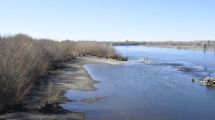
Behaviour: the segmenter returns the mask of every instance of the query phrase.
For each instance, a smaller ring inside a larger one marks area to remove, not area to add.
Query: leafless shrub
[[[18,104],[22,103],[24,99],[26,94],[28,94],[31,89],[34,82],[38,80],[39,76],[43,75],[46,71],[50,64],[56,60],[61,59],[60,55],[56,52],[57,47],[56,47],[54,42],[44,40],[38,41],[32,39],[31,37],[23,35],[17,35],[15,36],[9,37],[5,37],[1,38],[0,45],[0,86],[1,90],[0,93],[0,97],[3,99],[0,99],[0,104],[4,104],[8,105],[13,104]]]
[[[31,92],[32,87],[36,81],[40,80],[39,77],[43,75],[47,72],[48,67],[49,67],[54,63],[58,61],[62,61],[71,60],[73,57],[85,55],[89,55],[101,57],[105,57],[112,58],[117,55],[114,49],[109,45],[105,43],[93,42],[82,42],[66,41],[60,42],[44,39],[34,39],[28,36],[21,34],[19,34],[14,36],[0,37],[0,99],[0,105],[6,105],[21,104],[24,100],[26,95]],[[56,95],[52,95],[51,100],[47,100],[52,102],[56,100]]]
[[[115,55],[116,55],[116,53],[114,49],[115,48],[111,48],[113,47],[109,45],[104,43],[94,42],[76,42],[74,47],[74,51],[75,51],[81,55],[85,56],[86,55],[96,56],[101,57],[111,57]]]
[[[51,83],[49,83],[49,85],[47,87],[46,93],[42,101],[42,103],[47,104],[53,104],[59,102],[60,98],[60,91],[56,89],[54,85]]]

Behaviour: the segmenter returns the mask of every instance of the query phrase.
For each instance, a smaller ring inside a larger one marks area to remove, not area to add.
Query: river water
[[[129,60],[127,64],[118,65],[102,64],[87,64],[85,67],[94,80],[102,81],[96,85],[97,91],[79,91],[71,90],[66,93],[66,97],[70,99],[76,99],[76,101],[64,104],[63,106],[65,109],[83,112],[85,112],[87,120],[204,120],[215,120],[215,88],[206,87],[198,83],[192,83],[192,78],[201,79],[207,76],[215,77],[215,52],[206,52],[195,50],[184,50],[164,48],[156,48],[137,46],[116,46],[116,50],[123,55],[128,57]],[[87,103],[81,100],[94,97],[99,99],[95,102]],[[147,58],[151,63],[145,65],[142,61]]]

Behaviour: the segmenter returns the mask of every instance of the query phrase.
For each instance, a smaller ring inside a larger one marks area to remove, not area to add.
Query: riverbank
[[[91,56],[96,56],[104,58],[110,58],[120,60],[126,60],[126,58],[116,53],[115,49],[109,44],[93,41],[63,41],[59,42],[54,40],[48,39],[41,39],[33,38],[29,36],[22,34],[16,34],[18,35],[4,36],[0,36],[0,90],[1,88],[0,95],[0,113],[11,107],[17,106],[22,106],[23,102],[26,100],[28,95],[32,92],[32,88],[37,87],[37,83],[46,82],[50,72],[49,71],[58,67],[60,63],[64,63],[72,60],[77,57],[90,55]]]
[[[16,34],[18,35],[4,36],[0,36],[0,94],[0,117],[4,117],[5,114],[24,112],[14,116],[17,120],[21,116],[23,117],[27,116],[24,111],[29,111],[32,117],[32,114],[44,113],[42,114],[70,113],[69,111],[63,110],[59,103],[65,101],[64,95],[63,93],[68,89],[80,89],[91,90],[92,88],[88,87],[96,81],[88,83],[85,80],[82,84],[68,85],[70,80],[74,80],[71,82],[75,83],[80,79],[85,79],[82,77],[72,78],[68,78],[69,80],[65,80],[61,81],[61,77],[65,79],[66,73],[71,75],[80,73],[71,73],[74,71],[79,69],[74,66],[70,66],[71,63],[77,64],[77,61],[79,61],[79,57],[90,56],[97,56],[101,58],[106,58],[120,60],[127,60],[127,58],[122,56],[117,53],[113,47],[109,44],[93,41],[63,41],[59,42],[49,39],[41,39],[33,38],[29,36],[22,34]],[[80,119],[84,118],[81,115]],[[60,81],[61,83],[57,83]]]
[[[52,88],[54,88],[54,92],[57,93],[61,93],[57,95],[58,102],[59,104],[64,103],[68,101],[64,96],[65,92],[69,90],[78,90],[89,91],[96,90],[95,86],[93,85],[99,82],[94,80],[93,80],[85,69],[84,66],[86,64],[97,64],[101,63],[114,64],[123,64],[126,62],[124,61],[117,61],[115,60],[96,57],[86,56],[88,57],[78,57],[69,62],[62,64],[61,65],[60,69],[55,70],[50,72],[53,76],[51,77],[52,81]],[[63,120],[67,119],[78,120],[84,120],[85,118],[85,114],[80,112],[70,112],[54,114],[44,114],[38,111],[44,103],[42,102],[35,102],[31,100],[25,102],[28,104],[26,106],[28,109],[24,111],[18,111],[0,115],[0,119],[19,119],[17,120],[26,119],[40,119],[44,120],[48,119],[50,120],[54,119]],[[49,94],[51,93],[43,93],[45,92],[40,90],[42,89],[36,89],[34,93],[35,96],[32,97],[32,99],[42,99],[42,98],[45,94]],[[43,86],[45,85],[41,86],[39,87],[45,87]]]
[[[71,62],[66,64],[66,69],[61,70],[57,71],[59,75],[57,76],[57,80],[56,84],[58,88],[65,92],[66,91],[71,89],[72,90],[78,90],[89,91],[96,90],[96,88],[94,86],[94,84],[99,82],[100,81],[93,80],[84,67],[85,64],[98,64],[102,63],[115,65],[118,64],[124,64],[127,62],[125,61],[119,61],[111,59],[100,58],[98,57],[88,56],[86,57],[79,57],[75,59]]]

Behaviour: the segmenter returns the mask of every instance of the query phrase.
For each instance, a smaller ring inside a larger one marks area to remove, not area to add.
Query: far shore
[[[141,45],[139,46],[149,47],[153,47],[164,48],[168,48],[183,49],[187,49],[196,50],[200,50],[204,51],[204,48],[201,46],[179,46],[165,45]],[[215,51],[215,46],[210,46],[206,48],[205,51]]]

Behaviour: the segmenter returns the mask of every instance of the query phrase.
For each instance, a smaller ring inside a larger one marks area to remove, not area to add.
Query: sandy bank
[[[96,64],[100,63],[113,64],[113,65],[118,64],[123,64],[127,62],[121,61],[116,61],[116,60],[101,58],[88,56],[86,57],[79,57],[65,64],[64,63],[64,68],[53,71],[51,71],[52,74],[56,74],[50,79],[52,79],[54,86],[60,93],[62,93],[60,97],[64,99],[61,99],[66,101],[64,97],[65,92],[69,90],[80,90],[89,91],[96,90],[95,86],[94,86],[98,81],[93,80],[85,69],[84,66],[86,64]],[[73,112],[65,114],[42,114],[38,112],[32,111],[31,112],[27,111],[26,112],[22,112],[10,113],[2,115],[0,115],[0,119],[21,120],[25,119],[32,120],[57,120],[55,119],[63,120],[67,119],[76,120],[82,120],[86,119],[84,113]],[[41,104],[41,103],[34,102],[29,100],[30,104],[30,109],[34,109],[38,108]],[[36,91],[37,95],[38,94],[35,98],[36,99],[41,99],[41,97],[45,94],[40,91]],[[65,101],[60,101],[61,103]]]
[[[82,57],[81,59],[85,61],[87,64],[92,63],[102,63],[115,65],[118,64],[124,64],[128,62],[126,61],[118,61],[113,59],[109,59],[96,57]]]
[[[123,61],[117,61],[112,59],[108,59],[95,57],[87,56],[89,57],[81,57],[74,59],[75,60],[67,64],[66,65],[66,69],[65,69],[58,71],[57,81],[56,83],[58,88],[63,90],[66,91],[70,89],[75,90],[84,90],[86,91],[95,90],[94,84],[98,82],[99,81],[92,80],[92,79],[86,70],[85,71],[84,65],[87,64],[96,64],[100,63],[111,64],[115,65],[116,64],[124,64],[127,62]]]

